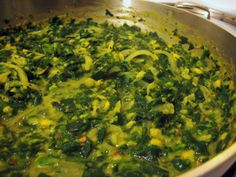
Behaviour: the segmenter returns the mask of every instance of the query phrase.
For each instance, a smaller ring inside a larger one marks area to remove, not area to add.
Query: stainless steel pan
[[[177,27],[181,34],[189,36],[190,40],[200,45],[204,44],[209,47],[221,59],[223,59],[233,67],[236,63],[236,38],[221,28],[206,20],[199,17],[176,8],[154,3],[142,1],[124,0],[100,0],[87,1],[85,0],[23,0],[19,1],[15,0],[0,0],[0,27],[4,27],[8,25],[14,25],[28,20],[33,21],[37,21],[51,16],[65,14],[75,16],[81,18],[91,17],[97,20],[108,20],[114,23],[130,23],[138,25],[149,30],[155,30],[164,38],[171,43],[171,39],[168,34]],[[188,177],[199,176],[214,177],[221,176],[229,167],[232,163],[236,161],[236,142],[233,145],[212,159],[202,165],[183,174],[180,176]],[[118,18],[105,16],[105,9],[111,10]],[[231,68],[230,72],[235,72]]]

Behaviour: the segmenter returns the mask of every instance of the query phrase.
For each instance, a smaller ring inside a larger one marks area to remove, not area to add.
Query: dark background
[[[230,168],[222,177],[236,177],[236,161]]]

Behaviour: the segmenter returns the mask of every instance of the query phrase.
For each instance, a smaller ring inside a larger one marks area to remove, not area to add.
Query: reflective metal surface
[[[222,58],[226,58],[232,65],[236,65],[236,38],[224,30],[210,22],[197,16],[178,9],[176,8],[149,2],[129,0],[95,0],[91,1],[87,0],[20,0],[0,0],[0,27],[21,23],[27,20],[34,21],[40,20],[45,18],[67,13],[67,14],[81,18],[91,17],[100,20],[109,20],[114,23],[132,23],[148,29],[155,30],[159,32],[163,38],[167,39],[171,38],[162,31],[168,31],[170,32],[176,28],[178,28],[181,33],[190,37],[190,39],[196,41],[197,44],[201,45],[203,44],[208,46],[217,53],[223,56]],[[206,163],[182,175],[187,177],[191,176],[221,176],[234,161],[236,161],[236,142],[235,144],[222,153]],[[105,9],[108,9],[115,13],[115,17],[109,17],[105,16]],[[144,21],[140,22],[142,18]]]
[[[212,9],[208,7],[197,3],[191,2],[186,2],[182,1],[184,2],[170,3],[165,3],[165,4],[185,9],[197,14],[203,15],[208,19],[214,18],[225,22],[236,26],[236,17],[226,13],[222,12],[218,10]]]

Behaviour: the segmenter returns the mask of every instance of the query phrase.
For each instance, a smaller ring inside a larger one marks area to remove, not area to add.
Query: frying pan
[[[5,27],[10,25],[14,25],[28,21],[38,21],[52,16],[66,14],[66,16],[71,16],[81,18],[86,18],[91,17],[97,20],[107,20],[116,24],[128,23],[137,25],[148,30],[157,31],[160,36],[170,43],[172,42],[170,32],[178,28],[179,33],[189,37],[189,39],[197,45],[205,45],[216,55],[218,59],[224,62],[230,73],[234,73],[234,67],[236,63],[236,37],[210,22],[195,15],[179,9],[161,4],[143,1],[125,0],[92,0],[94,1],[84,0],[23,0],[19,1],[15,0],[0,0],[0,27]],[[221,176],[236,160],[236,142],[228,148],[210,160],[199,166],[184,173],[179,176],[186,177],[200,176],[205,177],[214,177]],[[115,15],[105,16],[105,9],[108,9]],[[233,74],[232,75],[235,82],[236,80]]]

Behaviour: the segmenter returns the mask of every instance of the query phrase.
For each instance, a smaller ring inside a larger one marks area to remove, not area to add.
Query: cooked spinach
[[[189,38],[179,34],[178,30],[173,31],[177,42],[170,45],[155,32],[148,32],[138,27],[125,24],[117,26],[107,22],[99,23],[90,18],[85,20],[67,19],[55,16],[46,23],[32,23],[0,30],[0,176],[13,177],[29,176],[36,177],[63,176],[103,177],[108,176],[125,177],[136,176],[141,177],[156,176],[165,177],[177,175],[206,161],[225,149],[235,141],[236,113],[236,101],[234,84],[221,62],[217,60],[207,47],[194,45]],[[106,10],[106,16],[114,16],[110,11]]]

